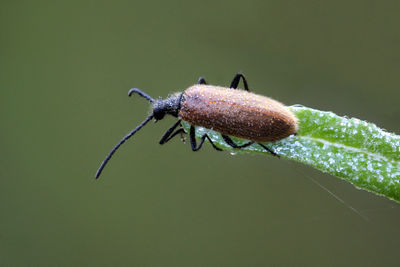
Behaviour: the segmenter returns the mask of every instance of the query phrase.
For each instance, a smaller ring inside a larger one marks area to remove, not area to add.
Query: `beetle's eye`
[[[156,120],[160,120],[163,119],[164,115],[165,117],[165,113],[156,113],[155,112],[154,117]]]
[[[156,106],[153,111],[154,118],[157,120],[159,120],[163,119],[165,115],[165,111],[161,108]]]

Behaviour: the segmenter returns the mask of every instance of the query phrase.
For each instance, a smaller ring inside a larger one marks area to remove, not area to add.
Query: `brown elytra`
[[[298,127],[297,119],[289,109],[279,102],[267,97],[241,90],[209,85],[194,85],[184,91],[178,116],[182,119],[194,125],[201,126],[217,131],[223,134],[259,142],[277,141],[296,133]]]

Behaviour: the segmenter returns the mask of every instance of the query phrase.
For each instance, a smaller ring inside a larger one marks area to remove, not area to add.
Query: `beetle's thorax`
[[[158,99],[154,102],[153,109],[153,113],[154,117],[156,120],[160,120],[167,114],[171,115],[178,118],[178,114],[181,107],[181,103],[183,95],[183,93],[177,93],[172,95],[165,99]]]

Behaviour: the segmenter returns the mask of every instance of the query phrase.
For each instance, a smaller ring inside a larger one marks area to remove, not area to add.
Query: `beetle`
[[[162,146],[177,135],[186,133],[182,126],[181,120],[191,123],[189,134],[192,151],[198,151],[207,139],[215,150],[221,151],[206,133],[202,136],[198,145],[195,136],[195,126],[200,126],[218,131],[226,143],[233,148],[240,149],[251,145],[255,142],[273,155],[279,157],[275,152],[261,143],[277,141],[297,133],[298,127],[297,118],[288,108],[279,102],[267,97],[255,94],[250,92],[246,78],[242,73],[237,73],[228,88],[217,86],[207,85],[205,79],[200,76],[198,83],[188,88],[182,92],[173,94],[165,99],[154,99],[144,92],[136,88],[129,89],[128,96],[135,93],[146,99],[153,104],[153,111],[147,118],[128,134],[114,147],[100,166],[96,174],[96,180],[105,166],[119,147],[152,119],[156,121],[163,119],[166,114],[179,118],[177,122],[164,133],[159,142]],[[237,137],[249,140],[248,142],[240,145],[236,144],[229,136]],[[244,90],[237,89],[241,78],[244,85]]]

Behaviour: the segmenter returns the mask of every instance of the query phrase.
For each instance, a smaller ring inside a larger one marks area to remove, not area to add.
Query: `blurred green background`
[[[0,265],[19,266],[81,265],[114,266],[340,266],[397,265],[400,233],[400,209],[397,203],[357,189],[342,180],[289,161],[264,156],[219,154],[207,144],[200,152],[192,153],[189,143],[183,144],[178,138],[163,146],[158,145],[159,138],[175,120],[171,118],[148,125],[118,151],[98,181],[94,180],[95,170],[115,143],[145,118],[151,108],[143,98],[127,98],[128,88],[137,87],[156,97],[183,90],[204,76],[210,84],[228,85],[236,72],[243,71],[253,91],[279,100],[286,104],[298,104],[368,120],[390,131],[399,133],[400,33],[399,1],[270,1],[85,1],[2,1],[0,11],[0,101],[1,106],[0,215]],[[344,204],[310,180],[316,180],[343,200]]]

